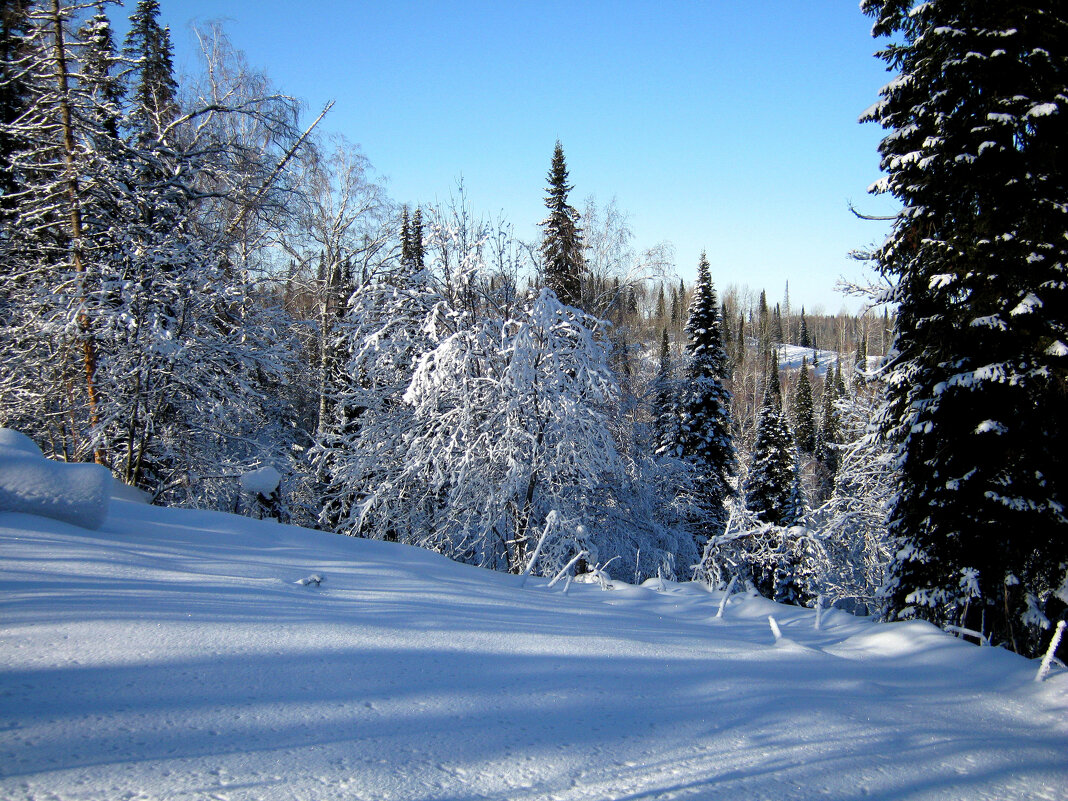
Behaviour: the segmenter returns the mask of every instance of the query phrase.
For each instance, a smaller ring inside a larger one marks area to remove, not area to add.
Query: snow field
[[[652,581],[640,585],[557,584],[470,568],[406,546],[352,539],[209,512],[158,508],[115,500],[99,531],[27,514],[0,513],[0,653],[0,797],[7,799],[374,799],[561,799],[1036,799],[1068,798],[1068,673],[1034,684],[1035,663],[997,649],[971,647],[922,623],[882,625],[828,610],[816,632],[813,612],[736,594],[716,620],[721,595],[699,585]],[[313,573],[326,578],[319,588],[294,583]],[[767,616],[774,616],[784,636],[775,643]]]

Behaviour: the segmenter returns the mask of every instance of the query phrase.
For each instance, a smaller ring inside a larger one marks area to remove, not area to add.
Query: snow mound
[[[279,471],[273,467],[267,466],[243,474],[240,478],[240,484],[243,491],[252,494],[258,494],[267,497],[277,490],[282,477]]]
[[[34,442],[21,433],[8,429],[0,429],[0,511],[19,512],[42,516],[93,529],[98,529],[106,518],[114,480],[109,470],[100,465],[59,463],[46,459]]]
[[[38,457],[43,458],[43,454],[39,447],[31,438],[15,430],[4,428],[0,428],[0,452],[9,451],[13,451]]]

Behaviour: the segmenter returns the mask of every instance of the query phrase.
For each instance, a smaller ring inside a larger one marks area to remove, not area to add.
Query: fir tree
[[[834,392],[837,397],[843,397],[846,395],[847,389],[845,385],[841,364],[841,358],[839,357],[836,361],[835,369],[833,379],[833,384]]]
[[[711,281],[707,258],[702,252],[686,328],[687,340],[687,357],[681,402],[682,458],[693,465],[697,474],[697,500],[704,519],[699,522],[699,536],[708,537],[720,534],[726,524],[727,514],[724,503],[733,493],[729,479],[735,473],[736,458],[731,433],[731,396],[725,385],[729,371],[729,362],[723,347],[716,293]]]
[[[805,316],[804,307],[802,306],[800,314],[799,333],[798,343],[800,347],[807,348],[812,347],[812,342],[809,333]]]
[[[793,410],[794,430],[799,450],[806,454],[811,454],[815,451],[816,426],[811,387],[808,377],[808,367],[807,360],[804,356],[798,377],[794,395],[794,406]]]
[[[545,202],[550,215],[541,223],[544,233],[541,249],[546,285],[554,291],[558,299],[566,305],[575,306],[580,305],[582,284],[585,268],[583,253],[582,229],[578,226],[579,214],[568,202],[568,195],[573,187],[568,182],[568,172],[561,143],[557,140],[548,177],[549,183]]]
[[[1068,18],[1062,5],[934,0],[918,5],[886,0],[864,0],[863,10],[875,18],[874,33],[895,39],[880,55],[901,74],[881,92],[882,98],[866,115],[890,131],[879,147],[886,176],[874,189],[891,193],[905,206],[877,257],[881,272],[895,281],[888,300],[898,304],[897,338],[889,357],[888,403],[882,430],[898,443],[899,489],[890,524],[900,544],[892,568],[892,608],[897,614],[982,629],[1021,654],[1040,651],[1049,619],[1064,612],[1058,595],[1068,562],[1068,526],[1064,460],[1068,445],[1065,387],[1068,376],[1068,240],[1065,236],[1068,142]]]
[[[422,270],[425,266],[425,251],[423,217],[421,208],[417,207],[414,212],[411,221],[409,251],[412,267],[416,270]]]
[[[144,135],[159,137],[178,114],[177,94],[178,86],[174,77],[172,48],[169,29],[161,26],[159,20],[160,8],[157,0],[139,0],[135,10],[130,16],[131,26],[126,38],[124,48],[125,55],[134,60],[132,99],[134,106],[131,117]]]
[[[13,194],[18,190],[18,180],[13,168],[12,160],[21,145],[17,132],[10,127],[25,113],[31,102],[30,89],[25,74],[25,68],[30,54],[29,35],[31,28],[29,17],[30,0],[8,0],[0,6],[0,214],[6,215],[14,206]]]
[[[411,225],[409,211],[406,204],[402,209],[400,238],[401,240],[401,255],[400,257],[402,265],[410,265],[412,261],[411,232]]]
[[[815,439],[814,455],[816,462],[816,484],[815,499],[818,504],[829,498],[834,486],[834,480],[838,470],[839,458],[837,448],[841,441],[841,427],[835,402],[838,396],[832,378],[829,374],[825,379],[821,402],[820,422]]]
[[[769,367],[769,375],[762,405],[758,419],[756,439],[753,449],[752,462],[745,486],[746,506],[763,520],[774,525],[789,525],[791,489],[794,477],[794,446],[793,439],[782,413],[776,356]]]

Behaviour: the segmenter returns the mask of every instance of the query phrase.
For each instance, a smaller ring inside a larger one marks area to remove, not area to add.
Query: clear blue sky
[[[850,199],[868,213],[892,213],[892,201],[868,197],[866,187],[878,178],[879,127],[856,122],[890,77],[873,53],[879,46],[856,2],[825,0],[650,2],[479,2],[319,1],[302,4],[269,0],[161,0],[163,22],[171,25],[179,67],[192,67],[190,21],[222,20],[234,43],[283,90],[307,101],[309,121],[330,98],[338,102],[323,125],[355,141],[387,181],[392,198],[415,205],[447,199],[461,175],[477,212],[504,213],[524,239],[536,237],[553,144],[563,142],[578,208],[591,193],[602,203],[614,198],[629,215],[637,249],[665,240],[674,243],[680,276],[691,280],[700,251],[707,250],[717,287],[743,283],[778,300],[788,279],[793,305],[857,308],[832,289],[840,276],[861,281],[864,270],[846,254],[884,238],[887,224],[857,221],[846,208]]]

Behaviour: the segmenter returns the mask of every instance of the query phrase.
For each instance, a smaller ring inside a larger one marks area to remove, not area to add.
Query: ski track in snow
[[[814,630],[814,612],[738,594],[716,620],[719,595],[695,584],[598,585],[557,585],[474,569],[406,546],[359,540],[208,512],[156,508],[116,500],[99,531],[25,514],[0,513],[0,797],[14,801],[193,799],[533,800],[802,799],[1068,799],[1068,672],[1056,672],[1040,685],[1032,681],[1037,664],[1001,650],[969,646],[923,623],[876,624],[836,611],[825,613],[821,632]],[[310,573],[326,577],[320,587],[295,584]],[[774,614],[784,637],[775,644],[767,621]]]

